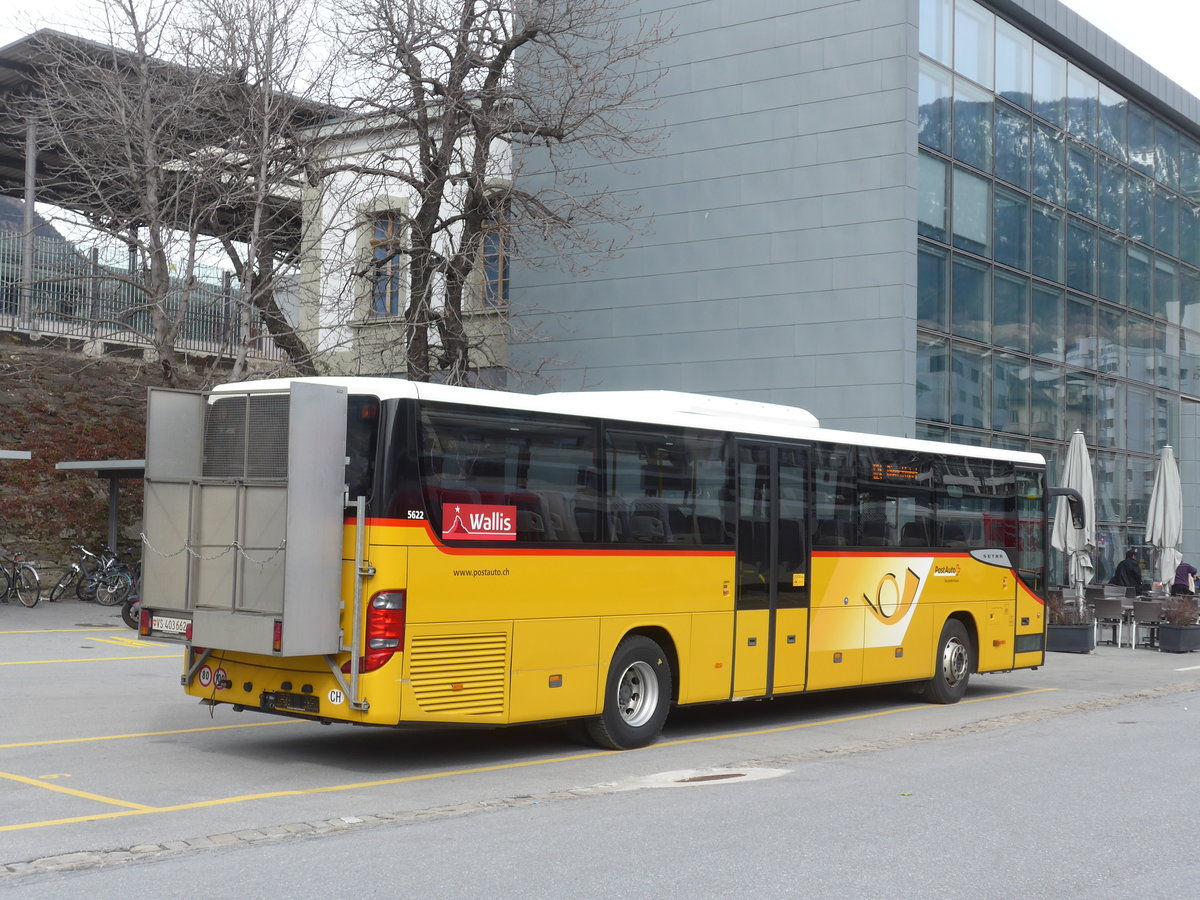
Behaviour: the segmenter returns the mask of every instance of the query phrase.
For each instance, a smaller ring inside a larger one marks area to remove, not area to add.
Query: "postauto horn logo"
[[[452,503],[444,503],[442,518],[443,525],[442,534],[443,539],[462,540],[505,540],[516,541],[516,506]]]

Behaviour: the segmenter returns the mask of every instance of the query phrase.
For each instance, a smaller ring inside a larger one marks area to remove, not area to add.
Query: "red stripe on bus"
[[[882,557],[957,558],[970,557],[970,552],[926,550],[922,552],[916,552],[912,549],[908,550],[899,549],[897,550],[881,550],[877,551],[867,550],[814,550],[811,555],[815,558],[836,558],[859,557],[882,558]]]
[[[572,556],[638,556],[655,555],[672,557],[713,558],[733,558],[734,550],[690,550],[674,549],[666,550],[660,547],[640,549],[621,545],[611,545],[612,549],[582,549],[541,547],[535,548],[491,547],[464,547],[448,545],[436,537],[428,520],[409,520],[375,518],[365,520],[369,526],[388,528],[421,528],[435,547],[451,555],[474,556],[553,556],[557,555]],[[344,525],[353,526],[356,520],[351,518],[345,518]]]

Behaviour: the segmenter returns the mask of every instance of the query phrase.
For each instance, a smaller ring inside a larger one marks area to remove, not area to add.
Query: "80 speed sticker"
[[[200,685],[205,688],[212,687],[215,683],[217,690],[223,690],[228,686],[227,681],[227,673],[223,668],[219,668],[214,672],[207,664],[198,671],[198,680]]]

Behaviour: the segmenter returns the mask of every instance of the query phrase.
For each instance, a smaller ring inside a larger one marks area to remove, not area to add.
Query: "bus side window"
[[[606,435],[606,508],[609,531],[614,541],[622,543],[675,544],[732,543],[731,509],[723,439],[682,429],[672,431],[649,426],[609,428]]]
[[[1017,543],[1016,488],[1012,464],[997,461],[942,458],[937,461],[935,489],[941,544],[950,549],[994,548],[1015,551]]]
[[[930,489],[934,474],[930,459],[924,454],[883,448],[860,448],[858,452],[858,484],[859,510],[862,521],[860,539],[862,546],[929,547],[933,544],[935,529],[933,494]]]
[[[345,476],[348,498],[352,503],[359,495],[370,499],[372,495],[378,442],[379,414],[380,406],[377,398],[364,396],[350,396],[348,403],[346,446],[347,462]]]
[[[813,542],[815,547],[822,548],[844,547],[854,544],[858,518],[856,459],[853,451],[845,448],[818,447],[813,453],[815,482],[814,503],[817,526]]]
[[[466,409],[429,404],[422,408],[422,443],[421,464],[429,503],[428,512],[436,530],[441,528],[442,502],[456,502],[511,509],[515,514],[516,542],[568,543],[594,539],[596,499],[594,487],[581,473],[597,471],[595,424],[510,410]]]

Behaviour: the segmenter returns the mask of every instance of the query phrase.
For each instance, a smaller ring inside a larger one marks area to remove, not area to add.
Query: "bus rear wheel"
[[[923,695],[927,701],[942,704],[955,703],[963,697],[967,689],[972,667],[972,650],[970,638],[964,625],[958,619],[950,619],[945,624],[939,641],[933,677],[926,684]]]
[[[672,672],[665,653],[655,641],[640,635],[631,635],[621,641],[613,657],[607,677],[602,715],[586,721],[587,733],[599,746],[619,750],[633,749],[651,744],[661,731],[667,717],[672,694]]]

